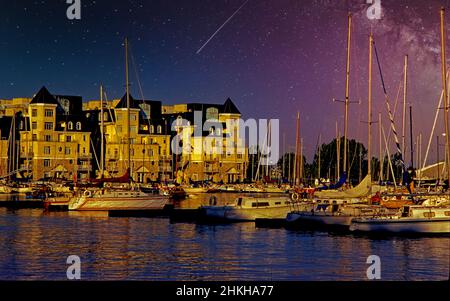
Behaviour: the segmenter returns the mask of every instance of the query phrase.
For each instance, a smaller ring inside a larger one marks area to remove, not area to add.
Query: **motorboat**
[[[204,215],[209,218],[233,221],[253,221],[256,219],[276,219],[285,218],[288,213],[292,210],[293,202],[287,197],[271,197],[267,198],[253,197],[239,197],[235,199],[234,203],[221,206],[217,206],[214,197],[211,197],[209,206],[201,206],[200,208]]]

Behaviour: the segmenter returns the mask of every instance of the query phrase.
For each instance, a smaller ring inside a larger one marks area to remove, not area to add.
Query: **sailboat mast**
[[[126,90],[127,110],[126,118],[127,122],[127,159],[128,167],[130,170],[130,176],[131,174],[131,152],[130,141],[131,137],[130,132],[130,105],[129,84],[129,74],[128,53],[128,38],[125,38],[125,47],[126,79]]]
[[[379,169],[380,167],[379,181],[383,181],[383,167],[384,161],[382,149],[382,117],[380,112],[378,115],[379,139]]]
[[[284,153],[282,161],[282,172],[281,174],[283,180],[285,177],[285,164],[286,150],[286,146],[285,133],[283,133],[283,151]]]
[[[413,133],[412,126],[413,122],[412,115],[412,106],[409,106],[410,124],[410,145],[411,151],[410,149],[411,159],[411,167],[415,166],[414,165],[414,150],[413,143],[414,145],[413,137]]]
[[[299,150],[299,122],[300,116],[298,111],[297,113],[296,132],[296,144],[295,149],[294,168],[294,184],[298,184],[297,182],[298,176],[299,178],[298,172],[298,168],[299,160],[298,156]]]
[[[303,138],[300,138],[300,148],[299,146],[300,152],[300,158],[299,175],[300,183],[304,182],[303,181],[304,172],[303,167],[304,162],[303,161]]]
[[[336,175],[336,179],[339,179],[340,173],[340,137],[338,129],[338,123],[336,120],[336,160],[337,164]]]
[[[371,32],[369,40],[369,76],[368,97],[368,174],[371,178],[371,162],[371,140],[372,110],[372,73],[373,41],[373,36]]]
[[[101,126],[100,130],[101,138],[101,154],[100,163],[101,177],[103,177],[104,173],[104,126],[103,99],[103,85],[100,85],[100,102]]]
[[[447,88],[446,71],[447,67],[446,66],[445,40],[444,18],[445,10],[442,6],[440,13],[441,19],[441,50],[442,72],[442,80],[444,95],[444,120],[445,124],[446,144],[446,149],[450,150],[449,130],[448,117],[449,119],[448,112],[449,114],[448,93]],[[448,159],[448,152],[447,150],[445,158],[445,165],[447,168],[447,180],[450,181],[450,171]]]
[[[404,74],[403,101],[403,105],[402,124],[402,150],[404,154],[403,158],[406,162],[405,157],[406,153],[405,148],[405,132],[406,126],[405,128],[406,114],[406,110],[407,90],[407,80],[408,60],[408,55],[405,55],[404,60]]]
[[[319,134],[319,139],[318,148],[319,146],[318,153],[318,179],[320,182],[321,166],[321,134]]]
[[[345,103],[345,110],[344,133],[344,144],[343,167],[343,171],[347,173],[347,146],[348,124],[348,119],[349,97],[349,91],[350,69],[350,57],[351,35],[351,31],[352,17],[350,13],[348,16],[348,25],[347,48],[347,52],[346,75],[346,80]]]

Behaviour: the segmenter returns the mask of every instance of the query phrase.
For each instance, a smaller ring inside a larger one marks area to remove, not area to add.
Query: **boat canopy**
[[[353,188],[346,190],[342,191],[336,190],[331,190],[319,191],[314,194],[315,197],[320,198],[329,198],[327,199],[334,198],[338,199],[349,198],[356,198],[365,197],[369,195],[371,191],[371,176],[367,175],[358,185]]]
[[[338,189],[343,186],[346,182],[347,178],[347,173],[345,172],[343,172],[338,182],[329,186],[323,186],[317,189],[320,191],[323,190],[335,189]]]

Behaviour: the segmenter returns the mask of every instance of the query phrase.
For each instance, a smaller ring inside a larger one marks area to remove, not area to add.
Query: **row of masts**
[[[344,109],[344,123],[343,168],[342,170],[350,179],[348,161],[348,127],[349,105],[351,102],[349,98],[350,86],[351,49],[352,15],[348,14],[347,50],[346,75]],[[444,17],[445,11],[443,7],[440,12],[441,20],[441,50],[442,72],[442,81],[444,100],[444,117],[445,129],[446,149],[450,149],[448,116],[449,108],[449,99],[446,75],[447,68],[446,63],[445,36],[445,21]],[[373,56],[373,47],[374,43],[373,34],[371,31],[369,38],[369,56],[368,79],[368,151],[367,155],[368,161],[368,175],[372,175],[372,132],[371,128],[372,124],[372,78]],[[402,130],[401,154],[403,161],[406,150],[406,114],[408,90],[408,55],[404,55],[403,82]],[[303,160],[302,155],[299,159],[300,140],[300,119],[298,113],[297,121],[294,173],[294,183],[298,184],[301,179],[298,175],[302,175],[301,168],[302,164],[297,164],[298,160]],[[381,113],[380,112],[378,117],[379,129],[378,133],[379,139],[380,174],[379,179],[383,180],[383,167],[384,162],[382,136],[383,134]],[[414,167],[414,155],[412,125],[412,109],[410,105],[409,120],[410,118],[410,153],[411,167]],[[340,173],[340,134],[336,122],[337,173]],[[419,150],[417,156],[417,161],[420,166],[422,160],[421,147],[422,141],[420,133],[417,139],[416,145]],[[318,161],[319,165],[317,177],[320,179],[320,142],[319,144]],[[446,152],[445,159],[445,166],[449,166],[449,159],[448,152]],[[447,168],[447,178],[450,179],[450,168]],[[387,141],[385,141],[386,147],[386,152],[388,152]],[[389,162],[393,173],[392,163]],[[437,146],[439,149],[439,141]]]

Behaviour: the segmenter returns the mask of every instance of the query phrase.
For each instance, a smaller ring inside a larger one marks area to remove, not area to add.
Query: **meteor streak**
[[[205,43],[197,50],[196,54],[199,54],[203,49],[219,32],[239,11],[244,7],[249,0],[246,0],[228,19],[219,27]]]

